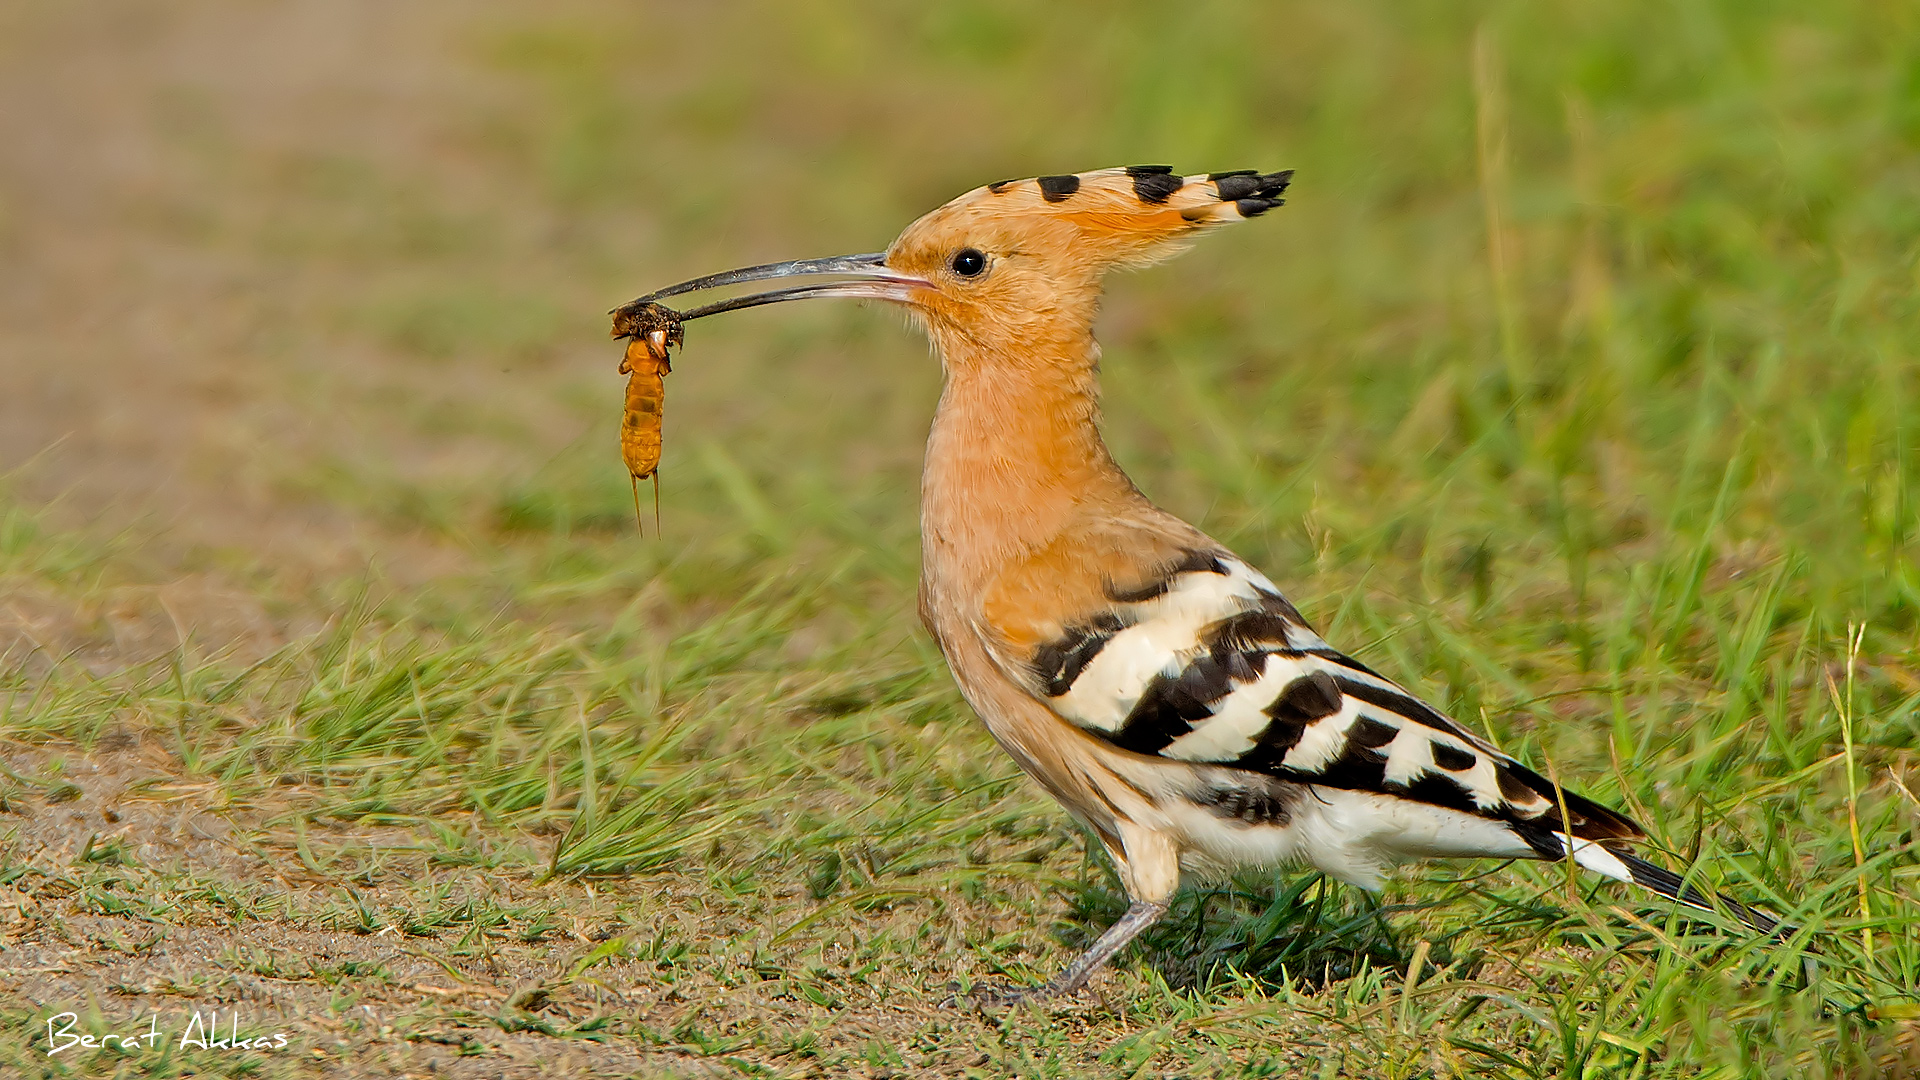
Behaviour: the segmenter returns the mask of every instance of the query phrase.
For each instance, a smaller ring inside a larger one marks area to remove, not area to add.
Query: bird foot
[[[1091,947],[1051,981],[1043,986],[1019,988],[1004,983],[988,982],[977,984],[964,1000],[955,997],[955,1006],[977,1008],[1003,1008],[1025,1003],[1048,1002],[1068,997],[1085,989],[1091,976],[1105,964],[1109,958],[1144,929],[1164,915],[1167,909],[1165,903],[1137,900],[1131,903],[1127,913],[1107,930]]]
[[[977,983],[965,994],[958,993],[957,983],[953,988],[956,992],[949,1005],[956,1008],[982,1010],[997,1010],[1011,1008],[1025,1003],[1041,1004],[1052,1000],[1058,995],[1050,985],[1019,987],[1010,983],[995,981]]]

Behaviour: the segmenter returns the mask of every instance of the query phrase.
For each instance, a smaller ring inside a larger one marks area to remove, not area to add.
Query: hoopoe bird
[[[1373,890],[1396,863],[1443,857],[1564,860],[1699,909],[1722,908],[1760,931],[1775,921],[1725,897],[1710,898],[1625,847],[1647,834],[1624,815],[1556,785],[1368,666],[1328,645],[1269,578],[1204,533],[1149,502],[1115,462],[1101,436],[1094,321],[1106,270],[1152,263],[1207,229],[1260,216],[1280,205],[1292,173],[1242,171],[1183,176],[1156,165],[993,183],[969,192],[911,223],[885,252],[757,266],[685,282],[638,299],[621,312],[692,291],[806,275],[822,279],[709,303],[678,316],[682,321],[770,303],[821,297],[858,297],[901,304],[930,335],[946,376],[925,452],[921,512],[923,560],[918,609],[966,699],[1016,763],[1100,840],[1131,902],[1128,912],[1047,985],[998,998],[1072,994],[1129,941],[1164,915],[1183,876],[1217,876],[1241,868],[1303,863],[1342,881]]]

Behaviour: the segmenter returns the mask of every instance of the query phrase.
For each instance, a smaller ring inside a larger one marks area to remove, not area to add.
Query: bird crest
[[[934,230],[977,228],[991,221],[1003,222],[1032,240],[1051,237],[1077,251],[1095,268],[1152,262],[1176,249],[1168,246],[1210,227],[1257,216],[1285,202],[1282,196],[1291,182],[1292,169],[1268,173],[1245,170],[1179,176],[1168,166],[1146,165],[996,182],[965,193],[927,215],[904,233],[903,238]]]

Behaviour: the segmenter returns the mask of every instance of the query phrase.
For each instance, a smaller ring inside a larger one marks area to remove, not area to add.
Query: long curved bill
[[[872,253],[759,265],[693,279],[642,296],[617,309],[615,314],[684,294],[761,281],[813,275],[834,275],[842,280],[809,283],[742,295],[692,308],[678,314],[682,322],[722,313],[786,301],[833,297],[845,297],[911,302],[915,290],[932,284],[924,279],[890,270],[884,265],[884,253]]]

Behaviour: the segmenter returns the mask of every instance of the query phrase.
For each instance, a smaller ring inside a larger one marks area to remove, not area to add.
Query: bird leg
[[[973,1003],[991,1007],[1015,1005],[1023,1001],[1036,1001],[1073,994],[1085,986],[1091,976],[1135,937],[1163,917],[1168,909],[1167,904],[1135,900],[1122,918],[1118,920],[1087,950],[1044,986],[1024,989],[1002,986],[979,986],[968,996]]]

